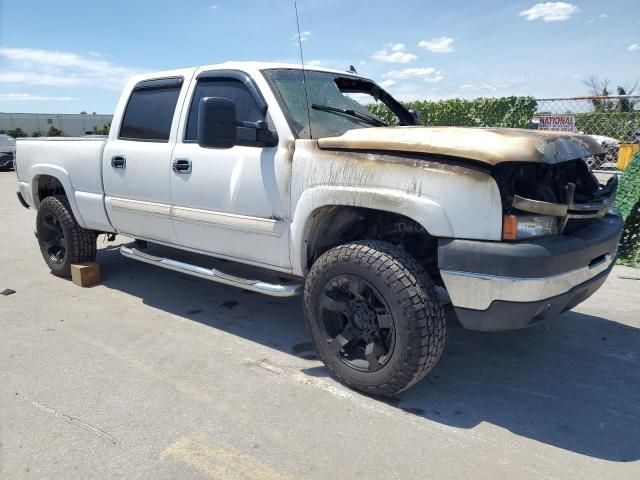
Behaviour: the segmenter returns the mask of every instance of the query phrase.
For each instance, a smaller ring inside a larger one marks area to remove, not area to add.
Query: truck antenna
[[[297,28],[298,34],[298,43],[300,54],[301,63],[302,69],[303,82],[305,93],[305,97],[307,109],[307,113],[309,130],[309,139],[313,138],[312,135],[311,126],[310,111],[309,104],[308,91],[306,81],[306,75],[304,61],[302,45],[302,39],[299,20],[297,5],[297,1],[294,1],[294,6],[296,17]]]

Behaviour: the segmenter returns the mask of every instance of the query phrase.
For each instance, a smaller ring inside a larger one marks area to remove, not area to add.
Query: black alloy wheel
[[[346,365],[356,370],[371,372],[381,369],[391,357],[395,344],[395,325],[388,307],[380,292],[368,282],[358,276],[350,274],[343,274],[332,279],[324,288],[320,298],[318,316],[321,320],[327,343],[335,355]]]
[[[51,212],[46,212],[43,216],[39,235],[42,246],[51,261],[57,264],[61,264],[64,263],[66,252],[64,232],[58,218]]]

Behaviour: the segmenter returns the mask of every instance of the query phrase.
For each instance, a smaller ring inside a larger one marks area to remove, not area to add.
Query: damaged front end
[[[504,215],[503,240],[517,240],[546,235],[574,233],[606,215],[612,207],[617,187],[617,177],[613,175],[605,185],[601,185],[582,158],[558,163],[502,163],[494,167],[493,174],[500,190]]]
[[[547,318],[552,318],[584,301],[602,285],[613,267],[623,224],[621,217],[611,210],[618,180],[613,176],[604,186],[600,184],[581,158],[557,163],[527,163],[505,162],[495,166],[492,172],[500,190],[504,218],[502,242],[449,239],[439,239],[438,264],[443,281],[460,322],[468,329],[490,331],[523,328]]]

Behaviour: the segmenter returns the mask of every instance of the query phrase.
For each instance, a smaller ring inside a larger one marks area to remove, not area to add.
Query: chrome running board
[[[193,276],[228,285],[237,287],[271,296],[280,297],[289,297],[299,295],[303,292],[303,284],[295,282],[288,284],[274,284],[261,281],[242,278],[236,276],[230,275],[215,269],[206,268],[144,253],[134,248],[124,246],[120,246],[120,253],[125,257],[161,267]]]

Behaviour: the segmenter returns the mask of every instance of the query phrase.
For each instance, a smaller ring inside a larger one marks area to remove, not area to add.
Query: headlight
[[[517,240],[548,235],[553,235],[558,233],[558,217],[537,215],[505,215],[503,221],[503,240]]]

